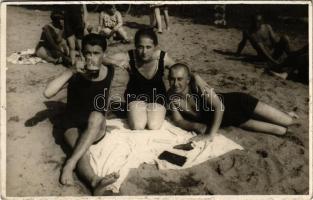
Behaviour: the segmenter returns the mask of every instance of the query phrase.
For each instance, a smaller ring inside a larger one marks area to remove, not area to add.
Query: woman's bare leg
[[[129,125],[132,130],[141,130],[145,129],[147,122],[147,104],[143,101],[132,101],[132,102],[128,104],[128,121]]]
[[[160,129],[164,121],[166,113],[166,108],[160,104],[156,103],[151,103],[147,104],[147,125],[148,129],[153,130],[155,130]]]
[[[262,102],[258,102],[258,103],[254,111],[254,114],[263,118],[267,121],[277,125],[284,126],[286,126],[285,127],[293,124],[293,118],[289,115],[273,107]]]
[[[269,123],[256,120],[251,119],[246,122],[240,125],[241,128],[258,132],[268,133],[278,135],[282,135],[286,134],[287,130],[287,128],[282,126],[277,125]]]

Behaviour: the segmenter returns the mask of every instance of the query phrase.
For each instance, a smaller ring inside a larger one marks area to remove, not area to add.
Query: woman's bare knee
[[[157,130],[161,128],[163,121],[148,121],[147,124],[147,128],[151,130]]]
[[[129,126],[131,130],[144,130],[146,126],[146,122],[139,122],[141,121],[137,122],[139,121],[135,122],[134,120],[129,120]]]

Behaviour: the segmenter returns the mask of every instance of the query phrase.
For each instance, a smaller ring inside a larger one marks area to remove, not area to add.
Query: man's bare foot
[[[74,185],[73,172],[74,168],[70,163],[66,163],[62,170],[60,181],[63,185]]]
[[[119,178],[119,174],[114,172],[102,178],[95,187],[93,191],[93,195],[96,196],[103,196],[112,194],[112,191],[107,189],[107,186],[112,184]]]
[[[269,71],[269,73],[273,75],[282,79],[286,80],[288,76],[288,73],[287,72],[279,73],[273,71]]]

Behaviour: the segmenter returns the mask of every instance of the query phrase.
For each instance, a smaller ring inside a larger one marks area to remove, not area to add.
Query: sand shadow
[[[253,64],[260,65],[264,67],[266,66],[266,64],[264,60],[258,56],[257,55],[245,54],[240,54],[240,56],[237,56],[235,52],[233,52],[226,50],[213,49],[214,52],[219,54],[222,55],[227,56],[226,59],[229,60],[233,60],[238,61],[245,62]]]
[[[140,24],[136,22],[125,22],[124,25],[132,29],[137,29],[148,28],[151,26],[144,24]]]
[[[52,123],[53,127],[52,136],[54,137],[55,143],[61,147],[66,156],[70,155],[71,150],[69,146],[66,143],[63,136],[65,130],[62,126],[62,121],[66,104],[62,102],[54,101],[47,101],[43,103],[46,105],[47,109],[45,110],[40,111],[34,115],[34,116],[29,119],[25,121],[24,125],[27,127],[32,127],[37,125],[38,123],[43,121],[47,119]]]

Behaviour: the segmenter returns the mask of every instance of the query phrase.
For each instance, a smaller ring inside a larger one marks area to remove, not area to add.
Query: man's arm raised
[[[47,86],[43,94],[46,98],[50,98],[56,95],[64,86],[73,75],[74,74],[74,70],[70,69],[68,69],[59,76],[55,79],[50,82]]]

